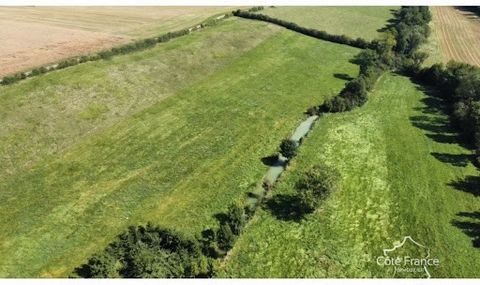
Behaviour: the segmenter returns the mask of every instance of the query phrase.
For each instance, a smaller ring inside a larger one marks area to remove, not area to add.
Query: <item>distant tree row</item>
[[[257,12],[262,10],[265,8],[262,6],[255,6],[247,10],[249,12]]]
[[[275,18],[262,14],[249,12],[249,11],[236,10],[233,13],[234,16],[250,19],[258,20],[272,23],[303,34],[316,38],[324,40],[341,44],[348,45],[359,48],[365,48],[369,47],[370,43],[366,40],[361,38],[353,39],[345,35],[336,35],[330,34],[325,31],[321,31],[314,29],[302,27],[295,23]]]
[[[192,30],[213,25],[217,23],[220,19],[209,19],[194,27],[171,32],[155,37],[149,38],[126,44],[116,47],[98,52],[98,53],[90,55],[86,55],[61,61],[58,64],[47,67],[36,68],[29,72],[23,72],[3,77],[0,83],[2,85],[9,85],[24,79],[46,73],[52,71],[61,69],[90,61],[96,61],[102,59],[110,59],[112,56],[131,53],[153,47],[158,43],[166,42],[172,39],[177,38],[190,33]],[[227,14],[221,19],[223,19],[231,15]]]
[[[471,7],[471,11],[472,11],[478,15],[480,16],[480,6],[469,6]]]

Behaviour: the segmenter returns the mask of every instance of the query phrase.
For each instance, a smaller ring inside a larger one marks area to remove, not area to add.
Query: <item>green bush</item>
[[[289,160],[295,156],[298,148],[297,143],[294,141],[289,139],[285,139],[281,142],[280,147],[280,154],[281,154],[286,158]]]
[[[212,275],[210,261],[202,252],[199,242],[194,239],[189,239],[181,235],[170,230],[147,224],[146,226],[130,227],[127,232],[123,233],[100,254],[94,255],[84,264],[75,270],[76,275],[86,278],[105,277],[111,278],[114,277],[137,278],[152,278],[207,277]]]
[[[16,74],[12,75],[3,77],[1,84],[4,85],[9,85],[14,83],[22,79],[22,76],[19,74]]]
[[[226,251],[232,248],[235,242],[236,238],[229,224],[223,223],[222,223],[219,228],[217,234],[217,241],[218,245],[221,249]]]
[[[339,189],[341,179],[338,171],[323,164],[319,164],[314,166],[303,174],[302,176],[296,184],[296,188],[302,210],[306,212],[313,212],[320,204],[330,193]]]
[[[104,50],[106,51],[102,51],[98,53],[98,56],[102,59],[110,59],[113,55],[113,54],[112,50]]]
[[[238,203],[233,203],[228,209],[226,216],[226,222],[230,227],[233,234],[239,236],[242,230],[245,225],[246,221],[245,209],[242,205]]]

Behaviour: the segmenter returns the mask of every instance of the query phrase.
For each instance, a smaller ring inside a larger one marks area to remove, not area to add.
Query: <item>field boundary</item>
[[[168,42],[169,40],[184,36],[196,31],[201,30],[207,27],[216,25],[219,22],[229,17],[233,14],[231,12],[213,15],[200,23],[187,28],[163,34],[159,36],[142,39],[136,41],[132,43],[125,44],[107,49],[87,55],[82,55],[73,57],[51,64],[43,65],[33,69],[5,76],[0,79],[0,85],[10,85],[16,82],[32,77],[53,71],[62,69],[83,63],[105,59],[109,59],[113,56],[126,54],[144,50],[149,48],[153,48],[158,44]]]
[[[247,19],[256,20],[262,21],[274,24],[299,33],[322,40],[328,41],[334,43],[347,45],[358,48],[363,49],[369,48],[373,46],[372,42],[370,42],[360,37],[355,39],[349,37],[345,35],[339,35],[331,34],[327,32],[322,30],[318,30],[311,28],[302,27],[295,23],[286,21],[268,16],[263,14],[257,13],[252,13],[248,11],[237,10],[233,12],[234,17],[235,16]]]

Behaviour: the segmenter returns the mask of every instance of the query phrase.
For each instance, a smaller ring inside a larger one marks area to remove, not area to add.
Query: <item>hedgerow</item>
[[[212,18],[192,27],[164,34],[157,37],[149,38],[107,49],[91,55],[84,55],[82,56],[60,61],[59,63],[46,67],[42,67],[36,68],[29,72],[23,72],[3,77],[0,83],[2,85],[9,85],[24,79],[52,71],[62,69],[82,63],[100,60],[100,59],[107,60],[114,56],[135,52],[154,47],[158,43],[162,43],[167,42],[172,39],[186,35],[195,30],[214,25],[219,21],[229,17],[231,14],[226,14],[222,17]]]
[[[321,31],[314,29],[302,27],[295,23],[275,18],[262,14],[249,12],[249,11],[236,10],[233,13],[234,16],[250,19],[258,20],[267,22],[272,23],[303,34],[316,38],[324,40],[341,44],[349,45],[355,47],[363,49],[369,47],[370,43],[364,39],[360,38],[354,39],[348,37],[344,35],[334,35],[330,34],[325,31]]]

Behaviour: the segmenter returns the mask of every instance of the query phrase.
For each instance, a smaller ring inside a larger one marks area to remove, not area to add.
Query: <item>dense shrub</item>
[[[226,215],[226,219],[225,223],[231,228],[233,234],[235,235],[239,235],[243,229],[244,226],[246,222],[246,218],[245,211],[244,207],[240,204],[238,203],[233,203],[228,209]]]
[[[198,241],[186,238],[181,235],[170,230],[147,224],[146,226],[130,227],[127,232],[122,234],[102,253],[92,256],[86,263],[75,270],[76,274],[81,277],[90,278],[124,277],[129,278],[161,278],[196,277],[206,277],[211,275],[211,266],[210,261],[202,252]]]
[[[363,74],[347,83],[339,95],[325,102],[325,109],[330,112],[342,112],[349,111],[356,107],[361,106],[367,101],[367,87],[371,88],[377,79],[379,75],[376,73],[371,73],[370,77]]]
[[[62,61],[57,64],[56,69],[61,69],[72,66],[78,64],[78,60],[75,58],[71,59],[70,59]]]
[[[203,232],[201,241],[203,245],[204,251],[208,256],[215,258],[224,255],[233,245],[236,239],[241,233],[246,223],[247,215],[246,217],[245,208],[242,203],[233,203],[228,209],[220,221],[220,226],[217,230],[208,229]]]
[[[295,156],[297,151],[298,146],[296,142],[292,140],[288,139],[283,139],[280,145],[280,154],[282,155],[289,160]]]
[[[217,236],[217,243],[219,247],[220,248],[225,251],[226,251],[232,248],[235,242],[236,238],[231,228],[228,224],[224,223],[222,224],[221,224],[216,236]]]
[[[7,85],[12,84],[20,80],[21,80],[27,76],[23,77],[23,73],[19,73],[12,75],[3,77],[1,84],[3,85]]]
[[[298,197],[303,211],[308,212],[314,211],[327,196],[332,192],[337,190],[340,186],[340,181],[341,181],[339,172],[334,169],[322,164],[314,166],[303,174],[302,176],[296,184],[296,189],[298,193]]]
[[[118,260],[110,254],[106,253],[98,254],[91,257],[87,262],[87,263],[76,269],[76,273],[81,277],[90,278],[105,278],[120,277],[118,274],[118,265],[117,267]]]
[[[104,50],[106,51],[102,51],[98,53],[98,56],[102,59],[109,59],[113,56],[113,52],[110,50]]]
[[[422,6],[412,6],[410,7],[403,7],[395,12],[395,17],[393,23],[389,28],[388,32],[394,35],[396,43],[394,49],[399,56],[403,56],[410,58],[418,49],[421,44],[426,42],[430,33],[429,23],[432,17],[428,7]]]

